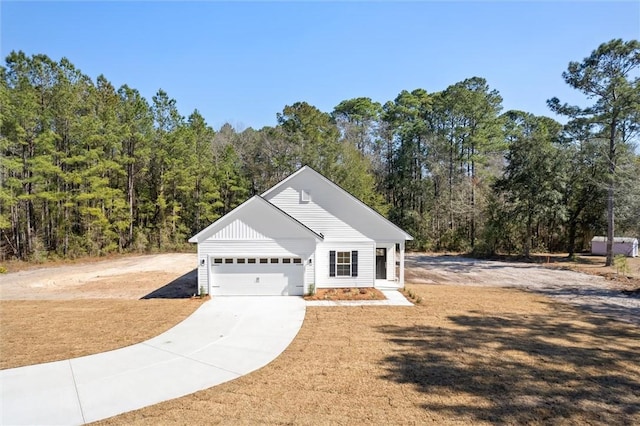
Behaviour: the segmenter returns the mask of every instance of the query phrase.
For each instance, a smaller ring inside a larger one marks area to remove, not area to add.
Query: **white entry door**
[[[239,258],[227,259],[213,259],[211,270],[212,295],[303,295],[304,268],[299,259],[291,258]]]

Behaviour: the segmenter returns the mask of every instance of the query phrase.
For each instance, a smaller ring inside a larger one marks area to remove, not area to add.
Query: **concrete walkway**
[[[113,351],[67,360],[0,371],[0,417],[2,425],[68,425],[88,423],[185,395],[231,380],[260,368],[274,359],[291,343],[303,323],[305,312],[305,302],[301,297],[217,297],[205,303],[189,317],[165,333],[142,343]]]

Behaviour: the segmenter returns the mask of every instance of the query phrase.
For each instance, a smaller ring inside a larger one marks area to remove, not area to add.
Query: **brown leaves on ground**
[[[305,296],[304,300],[326,300],[330,301],[359,300],[385,300],[385,296],[378,290],[374,288],[323,288],[321,289],[317,289],[313,295]]]
[[[391,424],[495,424],[640,424],[640,418],[640,332],[636,327],[599,316],[587,314],[537,295],[511,289],[413,285],[408,288],[423,298],[423,304],[411,307],[309,307],[300,333],[283,354],[265,368],[226,384],[109,419],[101,424]]]
[[[0,301],[0,355],[0,369],[10,368],[77,357],[119,348],[140,342],[156,336],[167,330],[188,316],[201,305],[200,299],[163,299],[141,300],[89,299],[87,300],[28,300]]]

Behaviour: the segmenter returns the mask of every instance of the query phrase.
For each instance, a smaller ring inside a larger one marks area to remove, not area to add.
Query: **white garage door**
[[[300,258],[214,258],[211,263],[212,267],[212,294],[216,295],[303,295],[304,269]]]

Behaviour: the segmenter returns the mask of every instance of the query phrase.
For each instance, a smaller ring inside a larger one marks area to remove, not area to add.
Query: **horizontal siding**
[[[315,252],[310,258],[311,263],[307,262],[305,267],[304,288],[304,293],[308,293],[311,284],[315,285]]]
[[[300,202],[300,191],[290,187],[288,187],[273,196],[269,201],[317,233],[322,233],[326,240],[336,239],[345,240],[368,240],[368,238],[340,219],[323,208],[314,201],[314,190],[311,191],[311,201],[304,203]]]
[[[328,242],[318,245],[315,256],[316,278],[317,279],[316,288],[370,287],[374,287],[375,279],[375,246],[373,242],[343,243]],[[329,277],[329,253],[331,250],[342,251],[358,250],[358,277]]]
[[[198,281],[198,294],[202,294],[201,290],[204,290],[204,293],[209,293],[208,280],[208,276],[209,260],[207,255],[201,252],[201,246],[202,245],[198,244],[198,269],[197,273]],[[201,264],[204,259],[204,265]]]
[[[321,177],[311,171],[296,175],[274,191],[266,194],[265,198],[299,220],[318,232],[322,232],[327,239],[340,239],[344,240],[364,237],[373,240],[390,240],[397,242],[405,239],[405,233],[347,193],[332,185]],[[312,200],[307,203],[301,202],[300,194],[302,190],[308,190]]]

